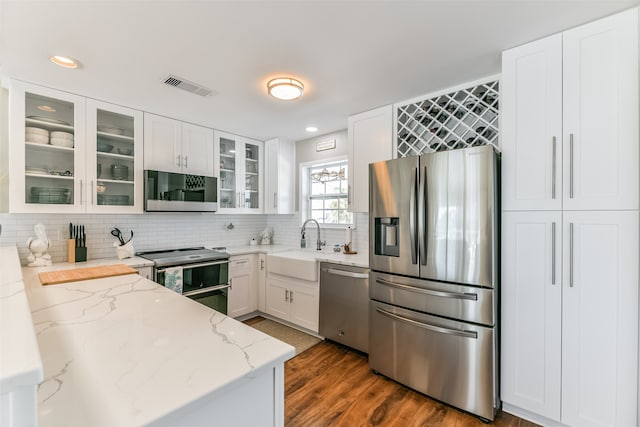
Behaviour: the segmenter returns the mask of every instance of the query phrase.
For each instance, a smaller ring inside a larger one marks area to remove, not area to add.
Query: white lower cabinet
[[[258,310],[263,312],[266,311],[265,305],[266,299],[266,274],[267,270],[266,261],[266,253],[259,253],[258,256],[257,276],[258,298]]]
[[[268,274],[266,284],[266,313],[318,333],[319,306],[319,288],[317,282],[306,282],[302,280],[276,274]]]
[[[501,357],[502,381],[501,394],[503,401],[551,419],[560,420],[561,368],[561,348],[562,280],[561,276],[562,224],[562,215],[561,211],[541,212],[502,212],[502,246],[503,250],[502,267],[502,348]]]
[[[553,211],[549,212],[503,212],[502,307],[502,398],[505,410],[547,425],[553,422],[568,426],[593,427],[635,426],[637,419],[638,293],[638,211]]]
[[[231,317],[238,317],[256,311],[257,307],[257,297],[256,258],[257,254],[250,254],[246,255],[232,256],[229,261],[229,281],[230,285],[228,297],[227,315]]]

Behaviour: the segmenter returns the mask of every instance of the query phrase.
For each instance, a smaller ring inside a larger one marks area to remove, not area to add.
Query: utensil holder
[[[116,249],[116,255],[118,259],[122,259],[134,257],[135,251],[131,240],[123,245],[119,245],[115,241],[114,245]]]
[[[87,247],[76,247],[75,250],[75,262],[85,262],[87,259]]]

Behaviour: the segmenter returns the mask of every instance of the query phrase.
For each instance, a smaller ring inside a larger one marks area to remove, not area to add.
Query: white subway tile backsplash
[[[273,244],[299,247],[301,222],[298,214],[286,215],[235,215],[184,213],[152,213],[154,214],[131,215],[77,214],[73,215],[57,214],[0,214],[0,223],[2,227],[0,238],[0,246],[17,244],[21,262],[25,264],[29,253],[26,243],[30,237],[36,237],[33,228],[35,224],[41,223],[45,225],[51,245],[49,252],[54,262],[62,262],[67,260],[68,222],[85,225],[88,259],[111,258],[115,256],[113,244],[117,239],[110,234],[111,228],[118,227],[127,238],[130,234],[130,230],[134,231],[133,243],[136,251],[151,250],[192,246],[234,246],[248,244],[251,238],[257,238],[265,228],[270,227],[274,230]],[[357,228],[353,230],[353,246],[355,250],[364,251],[368,250],[368,214],[356,214]],[[322,229],[321,236],[327,243],[327,247],[345,243],[345,229]],[[307,240],[315,241],[315,227],[311,227],[307,233]],[[226,227],[230,222],[235,227],[231,230]]]

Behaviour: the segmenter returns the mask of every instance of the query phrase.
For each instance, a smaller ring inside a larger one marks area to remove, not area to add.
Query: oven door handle
[[[199,267],[203,267],[216,265],[225,264],[229,262],[228,259],[224,259],[226,260],[223,260],[212,262],[193,264],[183,264],[164,268],[160,268],[156,270],[159,274],[169,269],[177,267],[181,267],[184,269],[189,269]]]
[[[187,297],[191,296],[219,290],[230,288],[231,284],[226,284],[224,285],[214,286],[196,290],[191,291],[183,293],[182,295]]]

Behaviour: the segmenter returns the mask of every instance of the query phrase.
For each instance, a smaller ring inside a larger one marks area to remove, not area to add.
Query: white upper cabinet
[[[214,176],[213,130],[203,127],[156,115],[144,113],[144,144],[145,148],[144,169],[207,176]]]
[[[295,143],[292,141],[286,141],[278,139],[273,139],[265,142],[265,213],[270,214],[289,214],[295,212],[294,182],[295,176]]]
[[[10,88],[11,115],[10,120],[10,212],[67,213],[95,212],[112,213],[141,213],[143,209],[142,197],[143,193],[142,166],[143,153],[142,136],[142,112],[14,80]]]
[[[567,31],[563,35],[563,122],[564,134],[563,155],[564,209],[575,210],[606,209],[638,209],[639,176],[638,171],[639,118],[638,91],[638,9],[634,9]]]
[[[215,143],[215,172],[218,177],[219,190],[218,195],[219,206],[218,213],[263,213],[263,184],[264,146],[263,142],[227,133],[216,131],[214,135]]]
[[[561,210],[562,203],[562,35],[558,34],[505,52],[502,59],[501,110],[502,123],[501,144],[503,158],[502,203],[504,210]]]
[[[503,54],[502,96],[503,210],[567,210],[638,209],[638,57],[637,10],[633,9],[508,51]]]
[[[87,191],[89,203],[87,211],[92,212],[115,213],[143,213],[143,112],[88,99],[87,104],[87,175],[88,184]]]
[[[187,173],[193,175],[214,176],[214,150],[213,137],[214,133],[212,129],[187,123],[182,123],[182,153],[183,173]]]
[[[352,212],[369,212],[369,163],[392,159],[393,139],[393,107],[390,105],[348,117],[348,159],[349,164],[348,179],[349,183],[348,210]]]

